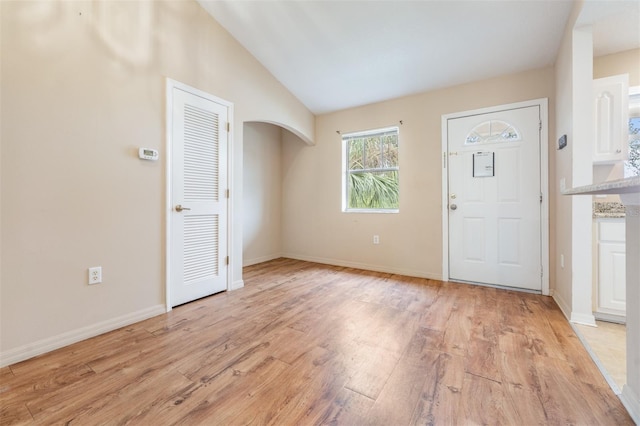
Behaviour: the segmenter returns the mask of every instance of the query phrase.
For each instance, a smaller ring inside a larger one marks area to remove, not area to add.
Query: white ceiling
[[[562,35],[573,4],[571,0],[412,0],[378,1],[366,0],[338,1],[322,0],[276,1],[198,0],[200,4],[285,86],[314,113],[319,114],[516,72],[549,66],[555,62]],[[599,8],[598,3],[617,3],[613,0],[586,0],[594,5],[583,23],[594,23],[609,9]],[[594,36],[594,40],[604,40],[611,33],[610,26],[601,28],[605,35]],[[638,31],[639,23],[627,14],[628,26]],[[638,6],[638,0],[625,0],[619,2]],[[614,26],[616,36],[621,28]],[[640,46],[640,40],[635,40],[636,46]]]
[[[600,56],[623,51],[640,47],[640,0],[632,0],[614,1],[586,0],[576,26],[591,25],[593,30],[594,56]]]

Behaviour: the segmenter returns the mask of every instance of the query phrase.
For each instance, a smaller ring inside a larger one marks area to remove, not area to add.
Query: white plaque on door
[[[477,152],[473,154],[473,177],[491,177],[495,176],[494,172],[495,156],[495,152]]]

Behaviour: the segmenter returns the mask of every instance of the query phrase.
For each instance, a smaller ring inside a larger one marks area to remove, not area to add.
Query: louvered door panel
[[[218,201],[218,158],[219,118],[214,112],[188,104],[184,108],[184,187],[183,198],[185,203],[190,205],[194,202],[209,201]],[[186,284],[218,274],[218,218],[216,214],[202,215],[185,216],[184,227],[184,280]]]
[[[218,275],[219,270],[218,259],[218,215],[195,215],[185,217],[184,224],[184,277],[185,283],[202,279],[212,275]]]
[[[191,105],[185,105],[184,150],[184,201],[191,201],[205,200],[218,201],[219,186],[218,171],[218,159],[219,120],[217,114]]]
[[[221,196],[226,188],[226,175],[227,107],[200,95],[196,95],[174,88],[173,118],[172,135],[173,139],[172,204],[181,207],[172,209],[172,231],[171,294],[172,306],[225,290],[227,269],[225,264],[227,235],[226,226],[226,198]]]

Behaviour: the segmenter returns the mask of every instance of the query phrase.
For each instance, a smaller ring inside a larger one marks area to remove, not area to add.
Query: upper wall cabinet
[[[628,122],[629,82],[628,73],[594,80],[594,113],[595,123],[594,130],[595,134],[593,160],[594,164],[601,164],[612,163],[626,160],[628,153]]]

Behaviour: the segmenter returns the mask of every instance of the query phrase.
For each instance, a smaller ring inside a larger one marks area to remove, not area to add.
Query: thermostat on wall
[[[149,148],[141,148],[143,147],[139,148],[139,159],[150,160],[154,161],[158,160],[159,156],[158,150]]]

